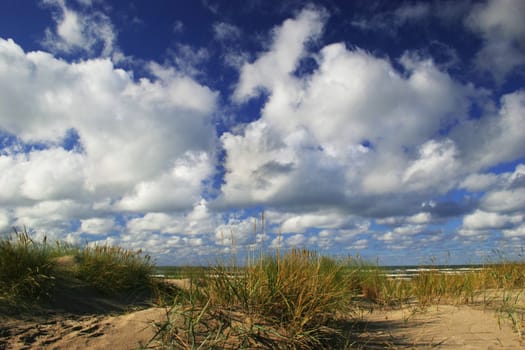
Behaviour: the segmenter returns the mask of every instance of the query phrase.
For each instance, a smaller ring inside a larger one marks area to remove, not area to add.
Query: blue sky
[[[0,232],[10,233],[12,227],[27,226],[36,238],[62,239],[72,243],[116,244],[150,253],[161,264],[205,264],[233,251],[241,256],[252,250],[299,247],[339,256],[359,254],[382,264],[414,264],[431,262],[462,263],[483,261],[497,249],[510,257],[518,257],[525,242],[525,29],[523,0],[453,1],[213,1],[8,0],[0,3]],[[259,220],[264,210],[265,226]]]

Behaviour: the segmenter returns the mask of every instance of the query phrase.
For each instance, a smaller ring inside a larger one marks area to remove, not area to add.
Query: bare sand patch
[[[511,323],[493,310],[486,309],[464,305],[458,306],[446,305],[430,306],[424,310],[417,310],[413,308],[403,308],[398,310],[376,311],[362,315],[358,326],[360,330],[357,343],[365,349],[381,349],[385,348],[398,349],[496,349],[523,349],[525,345],[524,339],[520,335],[513,327]]]

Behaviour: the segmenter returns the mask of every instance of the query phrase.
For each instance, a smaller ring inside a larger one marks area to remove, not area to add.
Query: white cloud
[[[516,211],[525,210],[525,188],[518,188],[520,189],[506,190],[501,190],[489,192],[486,196],[483,197],[480,204],[483,209],[488,211],[497,212],[511,212]]]
[[[514,225],[521,222],[524,217],[519,215],[510,216],[508,215],[503,215],[495,213],[485,212],[481,210],[476,210],[474,213],[467,215],[463,218],[463,228],[467,230],[482,230],[497,229],[506,228],[510,225]]]
[[[381,12],[374,11],[366,16],[359,14],[355,15],[351,23],[355,27],[367,31],[381,31],[383,34],[395,36],[400,28],[406,25],[418,24],[425,20],[432,20],[435,18],[446,23],[462,19],[468,11],[470,7],[470,0],[455,0],[457,1],[437,2],[402,2],[399,7],[392,10]]]
[[[317,211],[319,212],[307,213],[305,214],[292,216],[286,219],[281,225],[281,229],[283,233],[304,233],[309,228],[320,228],[322,229],[339,228],[350,225],[351,219],[348,215],[342,213],[326,211]]]
[[[438,142],[431,140],[422,145],[419,150],[420,156],[417,160],[411,163],[405,171],[403,177],[403,181],[410,189],[419,190],[428,190],[430,186],[437,184],[443,193],[449,190],[453,184],[449,179],[454,178],[459,165],[456,159],[458,155],[455,145],[451,140],[446,140],[442,142]],[[442,179],[445,179],[445,184],[440,184]]]
[[[376,239],[381,240],[379,241],[389,242],[393,241],[395,238],[395,236],[393,232],[389,231],[390,232],[383,233],[376,236]]]
[[[307,42],[316,38],[321,34],[324,20],[324,13],[306,8],[294,19],[289,19],[284,22],[282,26],[275,29],[273,44],[269,52],[263,54],[254,63],[246,63],[242,66],[240,80],[235,90],[234,99],[238,101],[243,101],[258,94],[258,88],[272,89],[275,84],[287,78],[288,75],[295,70],[298,59],[304,55],[304,47]]]
[[[483,45],[476,57],[476,64],[481,69],[491,72],[498,83],[502,83],[507,75],[515,68],[525,66],[525,25],[522,14],[525,13],[525,3],[521,0],[490,0],[484,3],[477,4],[473,9],[465,21],[466,26],[480,35],[483,39]]]
[[[426,227],[423,225],[406,225],[397,227],[393,230],[393,234],[397,236],[400,235],[412,235],[417,234],[422,232],[422,230]]]
[[[210,176],[213,169],[211,165],[211,161],[206,153],[203,152],[199,154],[188,153],[176,161],[172,169],[165,173],[150,180],[140,182],[134,186],[134,190],[131,194],[127,194],[116,204],[115,208],[119,210],[141,212],[166,212],[180,210],[191,207],[200,201],[200,195],[203,188],[202,181]]]
[[[85,52],[92,55],[98,45],[102,46],[100,55],[106,57],[110,56],[115,50],[116,35],[115,30],[108,16],[98,11],[92,11],[84,13],[75,11],[67,6],[65,0],[43,0],[42,3],[52,7],[54,11],[53,18],[56,23],[56,27],[54,30],[47,28],[43,45],[53,52],[62,53],[72,53],[78,51]],[[91,2],[83,2],[84,5],[91,5]]]
[[[367,248],[369,243],[367,239],[359,239],[354,242],[348,247],[349,249],[362,250]]]
[[[218,22],[213,25],[214,36],[216,40],[223,41],[229,41],[238,39],[241,35],[241,29],[231,24],[223,22]]]
[[[406,221],[409,223],[414,224],[425,224],[429,223],[432,219],[432,215],[430,213],[426,212],[420,212],[420,213],[412,215],[413,216],[408,217]]]
[[[289,237],[284,240],[285,244],[289,247],[302,248],[306,241],[306,237],[304,235],[300,234],[296,234]]]
[[[484,191],[489,189],[498,182],[498,176],[494,174],[471,174],[467,176],[467,178],[459,185],[463,188],[467,189],[468,191],[475,192]]]
[[[230,205],[241,205],[254,202],[280,206],[329,205],[340,207],[350,202],[352,207],[364,211],[370,196],[378,196],[414,192],[414,197],[419,192],[443,193],[451,189],[465,170],[458,166],[460,154],[454,139],[433,139],[441,130],[467,117],[471,97],[478,93],[472,88],[453,81],[449,75],[439,70],[432,61],[407,53],[399,60],[407,72],[403,75],[397,72],[389,61],[376,57],[359,49],[349,50],[341,43],[331,44],[321,49],[316,55],[318,67],[310,74],[297,78],[292,72],[304,53],[303,42],[314,33],[321,33],[323,14],[313,14],[309,11],[307,16],[315,21],[305,21],[305,11],[297,19],[284,22],[275,32],[274,43],[251,64],[247,64],[240,69],[241,76],[233,97],[241,100],[255,96],[258,88],[265,88],[270,96],[261,111],[261,118],[249,124],[239,132],[226,132],[221,139],[223,147],[226,151],[226,172],[221,201]],[[294,46],[293,54],[280,43],[301,32],[300,46]],[[283,70],[276,62],[277,58],[283,59]],[[276,72],[271,74],[263,72],[270,67]]]
[[[383,225],[396,226],[408,224],[414,225],[429,224],[432,220],[432,213],[424,211],[419,213],[408,216],[397,216],[391,217],[379,218],[375,220],[377,224]]]
[[[116,227],[114,219],[110,218],[91,218],[87,219],[81,220],[81,225],[78,231],[84,233],[99,235],[102,234],[108,234]]]
[[[154,233],[185,235],[189,235],[208,234],[214,232],[220,221],[218,215],[210,213],[207,208],[207,204],[203,199],[200,202],[195,204],[191,210],[177,213],[154,212],[150,212],[141,217],[132,218],[127,221],[126,227],[127,231],[134,236],[147,235]]]
[[[149,213],[139,218],[135,218],[128,220],[126,227],[129,232],[133,234],[151,233],[157,231],[164,233],[176,233],[180,232],[183,226],[181,220],[180,216],[173,216],[166,213]]]
[[[13,209],[13,225],[17,227],[27,227],[38,231],[50,236],[59,239],[64,237],[71,232],[71,220],[85,218],[93,212],[89,205],[71,200],[59,200],[55,201],[41,201],[32,205],[20,206]]]
[[[502,230],[504,236],[509,237],[524,237],[525,235],[525,224],[523,224],[517,227],[512,229],[510,229]]]
[[[513,161],[525,156],[525,139],[522,132],[522,127],[525,123],[525,91],[518,90],[518,91],[501,96],[501,106],[499,110],[495,112],[488,111],[481,119],[465,121],[451,132],[450,136],[455,142],[462,155],[464,165],[475,171],[497,165],[501,163]]]
[[[256,234],[254,230],[254,222],[255,218],[248,217],[247,219],[230,218],[227,223],[219,225],[215,230],[215,243],[220,246],[225,246],[233,249],[237,249],[247,244],[253,244],[257,241]]]
[[[37,201],[42,200],[54,200],[72,198],[80,198],[85,194],[83,160],[83,156],[77,153],[58,149],[47,149],[49,150],[33,151],[28,154],[18,154],[11,156],[0,156],[0,183],[5,190],[0,196],[5,204],[12,204],[19,203],[26,199]]]
[[[3,234],[7,233],[11,223],[11,219],[9,214],[7,210],[4,210],[0,209],[0,236]]]
[[[72,221],[105,216],[120,209],[131,211],[168,210],[189,213],[200,203],[203,183],[214,170],[216,137],[212,116],[216,106],[217,94],[184,74],[155,64],[149,65],[155,78],[135,80],[132,72],[115,68],[109,59],[95,59],[69,63],[41,51],[25,53],[13,40],[0,39],[0,129],[16,137],[15,143],[0,153],[1,206],[13,208],[13,223],[20,226],[36,227],[63,238],[72,233],[70,225]],[[71,135],[77,135],[78,139],[71,150],[66,150],[64,142]],[[91,233],[103,232],[107,227],[96,229],[91,226],[82,228]],[[180,224],[193,232],[202,227]]]
[[[211,56],[210,52],[205,48],[196,48],[189,45],[177,44],[173,50],[168,50],[169,54],[174,66],[181,72],[190,76],[200,76],[204,74],[203,69],[204,63],[206,63],[210,60]],[[156,67],[152,67],[154,71],[163,70],[160,66],[156,65]]]

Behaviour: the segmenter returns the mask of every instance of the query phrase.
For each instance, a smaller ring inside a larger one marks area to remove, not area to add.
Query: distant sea
[[[468,272],[477,271],[482,269],[484,265],[478,264],[466,264],[464,265],[406,265],[374,266],[371,268],[378,269],[384,275],[390,278],[399,279],[410,279],[412,278],[421,272],[430,271],[446,274],[460,274]],[[158,266],[155,272],[155,276],[159,277],[182,278],[193,274],[198,275],[209,271],[207,267],[188,267],[166,266]]]
[[[472,265],[433,265],[423,266],[419,265],[409,266],[404,265],[402,266],[379,266],[380,270],[384,271],[384,275],[391,278],[400,279],[409,279],[413,277],[421,272],[428,271],[433,271],[445,274],[458,274],[475,271],[481,270],[483,267],[483,265],[476,264]]]

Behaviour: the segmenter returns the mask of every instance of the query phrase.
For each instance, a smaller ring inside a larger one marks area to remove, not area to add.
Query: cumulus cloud
[[[473,192],[485,191],[491,188],[498,182],[498,175],[490,173],[488,174],[479,174],[475,173],[477,174],[472,174],[468,175],[466,179],[462,181],[460,185],[461,187]]]
[[[403,182],[410,188],[416,190],[425,190],[434,185],[430,179],[434,179],[437,183],[439,189],[444,192],[450,189],[453,184],[449,181],[447,186],[447,181],[443,184],[438,183],[443,179],[449,180],[455,176],[460,165],[456,160],[458,156],[455,144],[450,140],[445,140],[439,143],[433,140],[424,143],[419,150],[420,157],[408,166],[403,175]]]
[[[53,18],[56,23],[55,29],[46,28],[45,37],[42,44],[52,52],[69,54],[77,52],[84,52],[91,55],[100,55],[106,57],[114,53],[116,40],[116,32],[108,16],[99,11],[88,8],[85,13],[76,11],[67,6],[66,0],[42,0],[43,4],[53,8]],[[91,6],[91,1],[81,1],[87,7]]]
[[[181,210],[191,207],[200,201],[203,180],[211,176],[212,172],[211,161],[207,153],[202,152],[198,154],[188,153],[176,161],[172,169],[160,176],[149,180],[140,182],[134,186],[133,192],[125,195],[115,206],[115,209],[127,211],[144,212],[167,212]]]
[[[131,218],[127,221],[126,228],[128,232],[133,235],[145,235],[153,233],[187,235],[208,234],[214,231],[220,221],[218,216],[209,212],[206,201],[202,200],[195,204],[192,208],[183,212],[174,213],[160,212],[149,212],[142,216]]]
[[[463,218],[463,228],[469,230],[479,230],[496,229],[507,228],[511,225],[519,223],[523,220],[523,216],[517,215],[512,216],[486,212],[477,209],[474,213],[467,215]]]
[[[412,224],[417,225],[428,224],[432,222],[433,218],[431,213],[427,211],[423,212],[420,212],[412,215],[406,216],[389,217],[381,218],[375,220],[377,224],[384,225],[395,226],[407,224]]]
[[[59,238],[65,236],[72,231],[71,225],[73,221],[84,218],[88,218],[92,213],[92,209],[89,204],[67,199],[64,200],[54,200],[40,201],[31,205],[19,206],[13,209],[13,225],[17,227],[25,227],[33,228],[45,234]]]
[[[288,75],[295,70],[298,59],[304,55],[304,47],[307,42],[316,38],[321,34],[325,15],[321,12],[315,10],[307,9],[301,12],[295,19],[289,19],[284,22],[282,26],[275,29],[274,34],[274,40],[270,51],[263,54],[254,63],[246,63],[242,66],[240,80],[236,88],[233,96],[235,100],[242,101],[257,95],[260,88],[267,89],[272,89],[274,84],[287,78]]]
[[[34,201],[45,200],[57,200],[71,198],[81,198],[86,192],[84,180],[83,158],[81,154],[58,148],[38,151],[33,151],[27,154],[0,155],[0,183],[5,190],[0,195],[4,204],[16,205],[22,203],[26,200]]]
[[[312,228],[326,229],[335,228],[339,229],[351,226],[353,226],[353,218],[343,213],[332,211],[326,211],[320,210],[320,211],[291,216],[285,219],[282,223],[280,227],[283,233],[304,233],[307,229]]]
[[[136,83],[128,72],[115,68],[109,60],[89,60],[71,65],[42,52],[25,53],[12,40],[6,41],[2,39],[0,43],[0,74],[2,78],[0,103],[0,118],[4,130],[19,137],[22,142],[42,142],[53,148],[62,142],[69,129],[74,129],[78,133],[83,152],[79,154],[57,150],[33,153],[37,162],[67,157],[78,169],[78,162],[83,162],[83,171],[76,172],[77,176],[86,175],[84,181],[89,189],[96,191],[97,187],[111,184],[128,186],[170,170],[179,158],[186,157],[187,151],[208,152],[212,146],[214,132],[210,117],[215,105],[215,93],[187,77],[165,72],[156,72],[158,80],[141,79]],[[14,64],[18,69],[8,69],[8,64]],[[19,89],[12,89],[14,80]],[[24,103],[29,99],[36,102],[32,104]],[[75,167],[67,171],[73,172]]]
[[[316,55],[318,67],[309,75],[294,76],[294,68],[304,54],[304,48],[299,45],[292,52],[279,44],[291,35],[303,34],[299,44],[322,30],[321,14],[315,15],[310,12],[303,12],[294,20],[289,20],[276,30],[273,44],[252,63],[245,64],[240,70],[240,78],[233,98],[251,98],[261,87],[268,92],[268,99],[261,111],[261,118],[251,123],[239,132],[227,132],[220,138],[226,153],[226,173],[220,201],[233,205],[256,202],[281,207],[301,207],[326,205],[355,210],[356,214],[384,215],[395,208],[365,208],[374,197],[379,203],[381,196],[406,194],[406,204],[415,205],[423,192],[437,194],[444,193],[453,188],[462,172],[460,165],[460,153],[455,140],[436,136],[441,130],[467,118],[471,99],[477,92],[470,87],[457,83],[430,60],[408,53],[399,60],[406,72],[401,75],[389,61],[358,49],[348,50],[341,42],[325,46]],[[286,69],[277,69],[277,74],[262,74],[267,67],[280,67],[275,63],[276,57],[284,58]]]
[[[472,191],[482,191],[483,194],[480,199],[478,209],[464,217],[460,233],[464,235],[472,235],[487,234],[493,230],[501,230],[505,237],[521,236],[521,231],[525,217],[522,212],[525,210],[525,202],[523,199],[525,195],[525,184],[523,180],[525,173],[525,165],[519,163],[513,172],[509,172],[498,174],[480,174],[473,175],[466,179],[467,184]]]
[[[484,196],[481,202],[481,207],[487,210],[497,212],[511,212],[521,210],[525,210],[525,188],[522,188],[514,190],[501,190],[493,191],[489,192],[486,196]]]
[[[478,170],[484,170],[489,167],[496,165],[502,162],[508,162],[525,157],[525,139],[522,134],[521,127],[525,121],[525,91],[519,90],[518,91],[503,95],[500,100],[500,108],[496,112],[489,109],[485,115],[479,119],[464,121],[456,128],[452,131],[450,136],[455,142],[463,155],[462,157],[471,169]]]
[[[504,236],[509,237],[524,237],[525,235],[525,224],[524,224],[512,229],[502,230]]]
[[[525,12],[525,3],[521,0],[490,0],[484,3],[477,4],[473,9],[465,21],[466,26],[482,37],[483,41],[482,47],[476,56],[476,63],[479,69],[490,72],[498,83],[502,83],[508,74],[514,69],[525,65],[525,24],[521,14]]]
[[[212,117],[216,104],[217,94],[186,75],[155,64],[149,65],[153,78],[135,80],[132,73],[115,67],[109,59],[94,59],[71,64],[43,52],[25,52],[12,40],[0,39],[0,124],[3,132],[13,136],[16,142],[0,154],[0,182],[5,189],[0,195],[3,205],[19,206],[14,212],[15,221],[21,225],[51,227],[50,221],[86,218],[98,211],[110,212],[119,209],[129,211],[190,210],[199,203],[205,180],[211,175],[214,165],[215,132]],[[69,202],[72,208],[82,208],[81,212],[65,211],[63,216],[45,210],[58,204],[61,208]],[[73,145],[66,148],[64,141],[74,134]]]
[[[232,249],[241,247],[247,244],[255,244],[257,241],[257,232],[254,231],[254,218],[249,217],[244,219],[240,219],[235,217],[230,217],[227,222],[218,226],[215,230],[215,243],[220,246],[224,246]]]
[[[105,234],[109,234],[115,227],[115,222],[113,218],[90,218],[88,219],[81,220],[81,225],[79,229],[79,232],[97,235]]]

